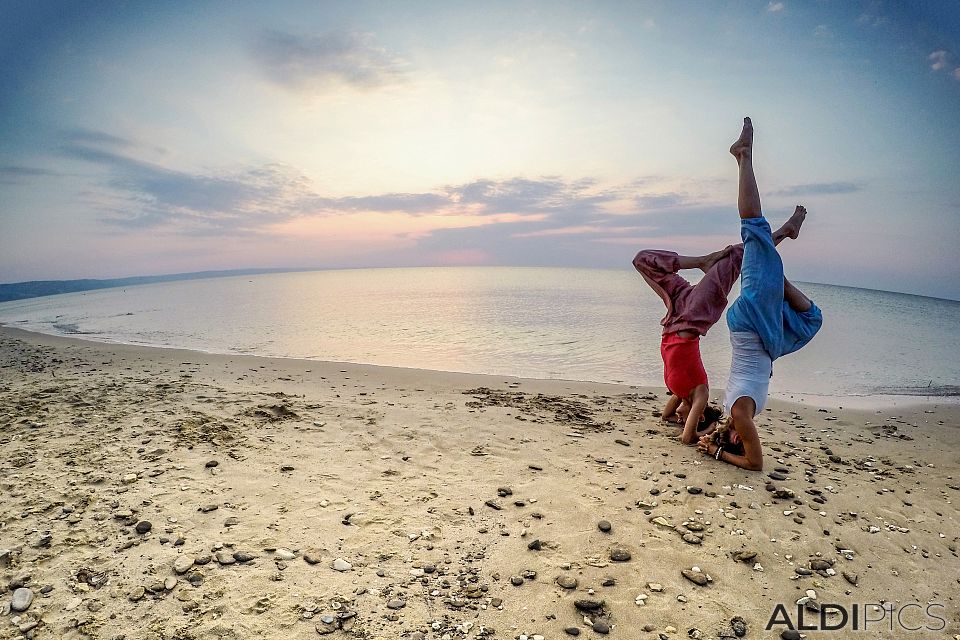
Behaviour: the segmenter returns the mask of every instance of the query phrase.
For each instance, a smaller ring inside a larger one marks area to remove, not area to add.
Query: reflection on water
[[[221,352],[359,362],[419,368],[654,385],[662,385],[658,323],[663,314],[662,303],[632,270],[493,268],[371,269],[259,275],[166,283],[57,296],[0,304],[0,322],[56,334],[81,334],[85,338]],[[776,362],[772,391],[840,395],[901,392],[956,395],[960,371],[956,333],[960,323],[960,303],[884,292],[812,284],[801,287],[824,311],[824,328],[807,348]],[[722,387],[729,364],[727,333],[722,321],[701,341],[704,360],[714,387]]]

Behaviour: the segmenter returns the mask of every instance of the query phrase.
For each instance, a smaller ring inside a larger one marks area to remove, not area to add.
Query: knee
[[[647,270],[647,266],[651,255],[651,250],[640,250],[634,258],[632,263],[636,270],[642,273]]]

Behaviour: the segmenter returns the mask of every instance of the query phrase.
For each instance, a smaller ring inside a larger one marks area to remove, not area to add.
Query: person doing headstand
[[[763,465],[762,449],[754,418],[765,406],[774,360],[798,350],[810,342],[822,326],[822,311],[784,276],[783,264],[775,246],[775,240],[768,223],[761,213],[761,204],[752,162],[753,126],[749,118],[745,118],[741,136],[729,150],[739,164],[738,205],[743,246],[740,294],[726,314],[732,351],[730,375],[726,386],[724,408],[727,416],[716,431],[699,439],[698,449],[704,453],[744,469],[761,470]],[[791,219],[798,230],[806,215],[805,207],[798,205]]]

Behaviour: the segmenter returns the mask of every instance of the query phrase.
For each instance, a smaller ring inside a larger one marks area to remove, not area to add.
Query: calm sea
[[[662,302],[633,271],[579,269],[490,267],[339,270],[217,278],[83,292],[0,304],[0,323],[42,332],[105,341],[192,349],[200,351],[318,359],[456,371],[662,386],[658,323],[663,314]],[[960,302],[827,285],[804,284],[801,288],[823,308],[825,326],[813,342],[801,351],[777,361],[771,390],[782,396],[797,395],[839,397],[897,394],[945,397],[960,395]],[[714,387],[724,386],[730,355],[726,326],[722,320],[702,341],[703,358]]]

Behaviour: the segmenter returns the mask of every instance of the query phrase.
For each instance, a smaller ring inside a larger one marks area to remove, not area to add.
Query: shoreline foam
[[[631,389],[643,389],[649,392],[661,392],[663,388],[652,385],[640,385],[621,382],[574,379],[558,377],[547,378],[518,375],[411,367],[344,360],[332,360],[320,358],[266,355],[237,351],[231,353],[151,343],[125,342],[90,332],[77,332],[73,334],[50,333],[34,328],[25,329],[8,324],[0,323],[0,331],[8,330],[52,338],[108,345],[179,351],[209,355],[256,358],[359,366],[471,376],[479,376],[544,382],[549,381],[579,383],[590,385],[609,385]],[[782,401],[813,405],[821,408],[840,409],[844,407],[865,410],[880,408],[891,409],[905,409],[944,405],[960,405],[960,387],[949,387],[949,394],[924,394],[914,387],[909,387],[910,393],[898,393],[896,389],[887,388],[876,393],[850,394],[827,394],[798,391],[772,391],[769,398]],[[722,408],[723,404],[723,386],[711,387],[712,402]]]

